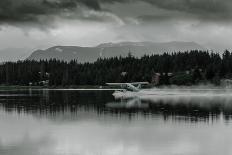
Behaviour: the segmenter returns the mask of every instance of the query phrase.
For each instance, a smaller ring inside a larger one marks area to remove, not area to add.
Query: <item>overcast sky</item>
[[[152,41],[157,42],[180,41],[193,41],[211,49],[232,49],[232,0],[0,0],[0,49],[16,47],[16,48],[23,47],[36,49],[37,48],[45,48],[56,45],[69,45],[92,46],[105,42],[134,41]]]

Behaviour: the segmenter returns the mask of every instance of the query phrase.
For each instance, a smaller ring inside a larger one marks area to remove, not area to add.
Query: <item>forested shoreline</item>
[[[155,83],[158,85],[167,85],[171,84],[180,85],[191,85],[201,83],[207,83],[220,84],[221,79],[232,79],[232,53],[227,50],[222,54],[206,51],[200,51],[194,50],[189,52],[181,52],[158,54],[152,55],[150,56],[146,55],[140,58],[136,58],[129,53],[127,57],[102,58],[93,63],[79,63],[75,60],[68,62],[52,59],[53,60],[30,61],[29,60],[14,62],[5,62],[0,65],[0,85],[21,85],[25,86],[30,85],[38,85],[59,86],[84,85],[105,85],[106,82],[126,82],[143,81],[154,82],[155,76],[159,75],[159,83]]]

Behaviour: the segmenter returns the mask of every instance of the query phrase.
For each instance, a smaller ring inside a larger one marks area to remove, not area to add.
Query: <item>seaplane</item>
[[[143,104],[141,101],[140,96],[144,94],[144,95],[149,93],[142,89],[142,85],[147,85],[150,83],[148,82],[134,82],[132,83],[106,83],[107,85],[116,87],[120,87],[121,89],[113,91],[115,92],[111,95],[113,95],[115,99],[121,99],[121,101],[120,103],[116,102],[112,102],[107,104],[107,107],[116,108],[147,108],[148,106],[147,104]]]
[[[107,85],[116,87],[120,87],[122,89],[114,91],[114,93],[112,95],[117,99],[125,99],[134,98],[142,95],[149,94],[149,91],[145,91],[147,90],[142,89],[142,85],[147,85],[150,83],[148,82],[134,82],[130,83],[106,83]]]

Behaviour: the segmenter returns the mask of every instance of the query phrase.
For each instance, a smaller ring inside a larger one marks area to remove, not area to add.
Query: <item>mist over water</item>
[[[167,90],[153,90],[151,91],[155,93],[155,95],[147,95],[141,96],[141,99],[147,99],[151,101],[156,102],[170,103],[174,104],[179,103],[190,104],[188,103],[201,104],[217,104],[215,103],[224,104],[230,104],[232,100],[232,90],[226,89],[220,90],[222,89],[214,89],[216,90],[210,89],[193,89],[195,90],[189,89],[181,89],[183,90],[177,89],[173,89],[175,90],[169,89],[165,89]]]
[[[192,155],[196,154],[203,155],[217,155],[219,154],[230,155],[232,152],[230,145],[232,141],[231,131],[232,127],[232,107],[230,104],[231,97],[229,89],[214,89],[206,90],[183,88],[179,89],[175,88],[162,88],[160,89],[145,90],[156,94],[155,96],[149,95],[141,96],[134,98],[115,100],[113,96],[114,91],[99,91],[93,90],[89,91],[73,90],[28,90],[0,91],[0,154],[3,155],[71,155],[75,154],[88,155],[93,155],[97,154],[106,155],[142,155],[144,154],[151,155],[155,154],[160,155]]]
[[[211,105],[217,104],[228,105],[229,107],[232,100],[232,89],[219,87],[207,86],[201,85],[203,86],[183,87],[174,87],[176,86],[166,87],[148,89],[144,90],[144,89],[137,93],[138,92],[128,92],[130,91],[119,93],[121,92],[117,92],[113,94],[116,99],[124,98],[125,99],[135,98],[135,97],[140,99],[152,102],[155,104],[160,102],[168,104],[179,104],[177,103],[188,104],[204,105],[213,104]]]

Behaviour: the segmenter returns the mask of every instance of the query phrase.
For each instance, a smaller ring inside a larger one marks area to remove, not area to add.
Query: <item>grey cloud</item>
[[[100,8],[99,4],[97,1],[89,0],[83,0],[79,1],[75,0],[19,0],[15,2],[14,0],[1,0],[0,3],[0,21],[1,23],[22,22],[34,22],[38,21],[39,17],[43,16],[48,17],[51,15],[57,15],[61,13],[67,12],[71,12],[75,10],[76,10],[78,5],[84,5],[88,7],[97,10],[101,9]]]
[[[213,20],[222,20],[222,18],[228,18],[232,17],[232,12],[231,10],[232,6],[232,2],[229,0],[16,0],[0,0],[0,23],[19,23],[32,22],[32,23],[40,21],[41,17],[49,21],[51,16],[61,16],[59,15],[66,12],[71,13],[79,13],[78,11],[81,7],[86,8],[92,9],[96,11],[105,11],[104,9],[110,12],[112,11],[106,8],[102,9],[102,5],[107,4],[122,3],[126,2],[131,4],[137,2],[144,2],[154,7],[154,10],[158,8],[165,10],[169,12],[174,11],[180,12],[180,14],[158,15],[152,15],[159,20],[168,19],[177,17],[181,14],[183,16],[190,17],[184,13],[190,14],[199,18],[207,18]],[[146,20],[152,20],[152,16],[147,15],[147,16],[139,18]],[[81,18],[81,14],[76,14],[76,18]],[[127,9],[130,10],[130,8]]]
[[[146,0],[146,1],[165,9],[168,9],[182,11],[198,13],[209,12],[209,13],[226,12],[228,11],[227,4],[230,1],[226,0],[153,0]]]
[[[137,19],[144,22],[148,22],[161,21],[159,22],[167,20],[172,20],[173,18],[173,16],[167,15],[141,15],[143,16],[138,16]]]
[[[226,18],[227,19],[231,17],[232,17],[232,10],[231,12],[232,5],[232,1],[226,0],[177,0],[154,0],[156,1],[149,0],[145,0],[148,2],[158,7],[159,8],[163,8],[163,9],[182,12],[182,14],[186,13],[194,15],[194,16],[202,19],[217,20],[222,20],[222,18]],[[186,15],[187,17],[189,16],[187,15]]]

